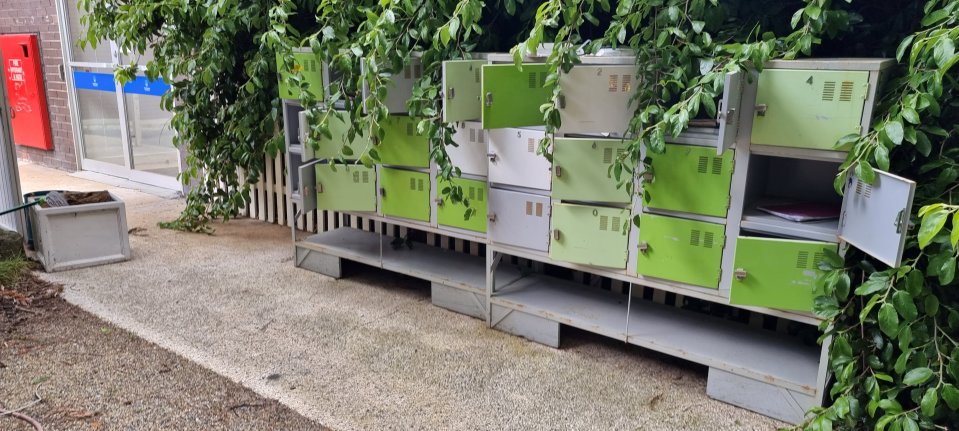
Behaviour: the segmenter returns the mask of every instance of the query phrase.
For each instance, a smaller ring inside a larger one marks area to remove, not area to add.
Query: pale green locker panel
[[[340,165],[316,164],[315,171],[316,208],[320,210],[374,212],[376,208],[376,174],[374,169],[365,167],[361,165]],[[303,189],[308,190],[309,186]]]
[[[625,269],[628,257],[628,243],[630,220],[630,213],[628,209],[560,203],[553,203],[552,208],[552,227],[549,257],[554,260],[619,269]]]
[[[540,109],[541,105],[550,101],[554,86],[545,85],[548,68],[545,64],[523,64],[521,69],[513,64],[482,65],[482,95],[483,99],[481,120],[484,129],[492,129],[544,125],[545,121]]]
[[[639,275],[651,277],[715,289],[720,281],[722,253],[724,245],[725,225],[651,214],[643,214],[640,219],[639,234],[640,235],[637,258],[637,271]]]
[[[815,297],[822,293],[815,290],[818,263],[822,261],[825,250],[837,251],[837,245],[833,243],[758,237],[740,237],[736,242],[735,272],[730,295],[730,303],[734,304],[812,312]]]
[[[454,60],[442,62],[443,95],[443,122],[453,122],[479,120],[482,114],[481,89],[481,71],[482,65],[487,64],[487,60]]]
[[[556,138],[554,142],[552,177],[552,198],[563,200],[614,203],[629,203],[631,199],[626,186],[617,187],[617,181],[611,169],[614,162],[625,153],[625,142],[619,139],[600,139]],[[632,182],[632,175],[623,171],[623,179]]]
[[[376,148],[379,158],[379,164],[425,168],[429,167],[430,157],[429,139],[424,135],[417,134],[417,123],[421,120],[417,117],[401,116],[389,116],[384,124],[385,134],[383,141]]]
[[[667,144],[664,153],[658,154],[647,152],[652,167],[651,171],[644,173],[644,190],[649,194],[649,202],[645,205],[650,208],[720,217],[726,217],[730,202],[730,189],[734,160],[734,150],[728,150],[717,156],[715,148],[685,145]]]
[[[855,71],[765,69],[759,77],[751,139],[752,144],[832,150],[836,150],[835,145],[840,138],[849,134],[860,134],[862,117],[869,88],[869,72]]]
[[[380,168],[380,186],[379,190],[380,200],[380,212],[386,216],[397,217],[428,222],[430,221],[430,177],[428,173],[388,168]]]
[[[488,196],[487,183],[483,181],[458,178],[454,179],[454,183],[462,188],[464,197],[469,201],[470,208],[475,210],[470,217],[466,219],[467,206],[462,202],[454,203],[442,196],[442,190],[451,184],[438,177],[438,186],[441,196],[437,198],[437,223],[441,226],[451,227],[485,233],[487,229],[487,208]]]
[[[300,95],[300,89],[296,87],[292,87],[286,84],[284,78],[291,74],[298,74],[302,80],[308,83],[309,92],[316,98],[322,98],[324,95],[324,85],[322,73],[322,63],[317,56],[308,50],[300,50],[292,53],[293,62],[293,66],[292,70],[287,69],[284,58],[279,55],[276,56],[278,74],[279,90],[280,98],[288,100],[298,100]]]

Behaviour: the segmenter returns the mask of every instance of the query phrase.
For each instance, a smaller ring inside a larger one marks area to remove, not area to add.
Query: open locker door
[[[300,210],[304,213],[317,210],[317,192],[316,187],[317,183],[316,168],[318,161],[304,164],[299,167],[297,174],[299,179],[301,203]]]
[[[717,109],[717,119],[719,126],[719,131],[716,145],[717,155],[722,155],[735,143],[740,123],[740,117],[741,111],[740,107],[743,89],[743,72],[732,72],[725,75],[724,92]]]
[[[916,183],[912,181],[883,171],[876,171],[876,180],[874,184],[869,184],[852,175],[847,180],[840,219],[839,238],[892,267],[897,267],[901,264],[904,245],[907,236]]]
[[[442,62],[442,82],[444,95],[443,100],[443,122],[453,122],[479,120],[481,116],[481,67],[489,62],[485,60],[453,60]]]

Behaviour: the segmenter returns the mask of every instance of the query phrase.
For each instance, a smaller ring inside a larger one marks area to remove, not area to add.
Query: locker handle
[[[559,230],[558,229],[554,229],[552,233],[553,239],[557,241],[559,241],[561,237],[561,234]]]
[[[494,213],[488,213],[487,216],[488,221],[491,222],[495,222],[496,220],[496,214]]]
[[[652,182],[654,179],[654,174],[650,172],[644,172],[642,175],[642,179],[646,182]]]
[[[720,99],[718,111],[718,116],[717,120],[721,123],[725,122],[725,124],[729,125],[733,124],[733,119],[735,115],[736,109],[735,107],[727,109],[726,111],[724,102]]]
[[[490,152],[486,154],[490,162],[495,162],[497,159],[498,158],[496,153]]]
[[[324,188],[322,184],[321,183],[317,183],[316,187],[317,189],[317,193],[324,193]]]
[[[558,178],[562,177],[562,175],[563,171],[561,166],[558,165],[554,167],[555,176]]]
[[[639,244],[638,249],[641,253],[646,254],[649,248],[649,246],[648,242],[644,241],[643,241]]]
[[[385,197],[386,193],[386,192],[385,188],[381,187],[380,189],[379,187],[379,195]]]
[[[755,106],[755,110],[758,116],[764,117],[765,116],[767,112],[768,106],[767,104],[760,104]]]
[[[485,103],[487,107],[488,107],[492,106],[493,100],[493,95],[491,92],[487,92],[485,96]]]
[[[904,223],[904,219],[905,209],[903,209],[898,212],[894,221],[894,227],[896,228],[896,232],[897,234],[901,234],[902,232],[902,228]]]
[[[455,89],[454,87],[450,87],[447,92],[447,96],[448,100],[453,100],[455,96]]]
[[[737,280],[742,281],[747,278],[748,273],[745,269],[739,268],[734,271],[734,275]]]
[[[436,204],[436,205],[440,207],[444,205],[444,200],[441,198],[437,198],[433,200]]]

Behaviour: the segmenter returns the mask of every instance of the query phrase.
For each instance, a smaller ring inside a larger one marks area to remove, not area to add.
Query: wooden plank
[[[287,220],[292,218],[292,213],[287,212],[288,207],[285,203],[291,201],[290,196],[292,191],[288,189],[286,182],[286,176],[284,173],[284,158],[280,155],[273,158],[275,190],[277,206],[277,219],[276,223],[280,225],[287,225],[292,227],[292,222],[288,224]],[[296,172],[291,172],[290,175],[296,175]]]

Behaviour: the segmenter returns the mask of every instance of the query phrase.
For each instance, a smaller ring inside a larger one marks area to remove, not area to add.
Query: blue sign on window
[[[115,92],[117,88],[114,74],[106,73],[84,72],[76,71],[73,73],[75,89],[111,92]],[[155,96],[162,96],[171,86],[162,80],[152,81],[144,76],[138,76],[133,80],[126,83],[123,87],[124,92],[130,94],[137,94]]]

